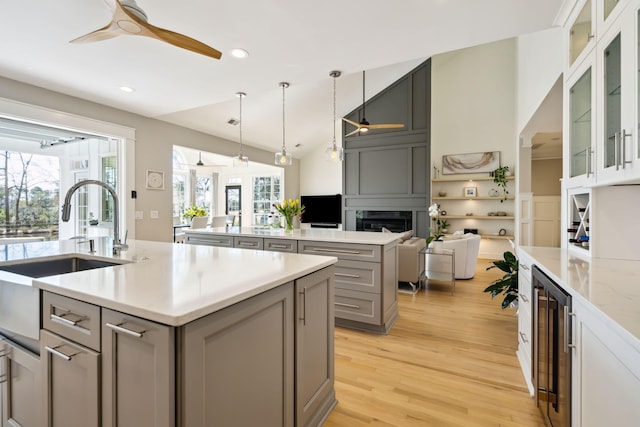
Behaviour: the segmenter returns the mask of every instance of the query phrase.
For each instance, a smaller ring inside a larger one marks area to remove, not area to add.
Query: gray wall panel
[[[360,152],[359,163],[359,172],[360,182],[358,194],[362,195],[389,194],[409,193],[409,186],[407,173],[408,157],[407,149],[402,148],[400,149],[392,149]]]

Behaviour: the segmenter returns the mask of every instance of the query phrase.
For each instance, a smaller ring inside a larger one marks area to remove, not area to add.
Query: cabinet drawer
[[[186,235],[186,243],[190,244],[203,245],[223,247],[233,247],[233,236],[215,235],[210,236],[196,235]]]
[[[291,239],[272,239],[268,238],[264,240],[264,245],[263,249],[269,251],[289,252],[294,253],[298,253],[298,241]]]
[[[100,314],[100,307],[92,304],[80,301],[48,292],[44,292],[42,302],[42,318],[43,328],[56,333],[61,336],[97,351],[100,351],[100,325],[101,321]]]
[[[252,237],[238,236],[233,236],[233,246],[236,248],[252,249],[256,249],[263,250],[263,239],[261,238]]]
[[[381,282],[380,278],[381,268],[380,264],[368,262],[344,260],[340,259],[335,265],[335,284],[336,288],[361,291],[365,292],[380,293],[381,287]]]
[[[531,312],[529,307],[519,305],[518,310],[518,336],[519,348],[523,349],[524,353],[527,357],[529,361],[531,360],[532,334],[532,325]]]
[[[335,317],[339,319],[343,319],[378,325],[381,321],[381,298],[380,294],[369,293],[335,288]]]
[[[381,258],[381,245],[347,244],[330,242],[298,241],[298,252],[302,253],[319,255],[334,256],[340,259],[361,261],[380,262]]]

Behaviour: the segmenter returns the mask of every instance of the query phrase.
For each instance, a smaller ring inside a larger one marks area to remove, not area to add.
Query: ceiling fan
[[[365,133],[370,129],[389,129],[404,128],[404,124],[371,124],[366,120],[365,109],[365,71],[363,70],[363,92],[362,99],[363,97],[362,110],[362,118],[359,123],[357,123],[349,119],[343,118],[344,121],[357,128],[344,136],[347,137],[353,135],[357,133],[361,134]]]
[[[190,51],[217,59],[221,58],[221,52],[197,40],[181,34],[154,26],[148,23],[147,16],[143,10],[137,5],[135,0],[103,0],[109,7],[113,14],[111,22],[105,26],[97,30],[85,35],[72,40],[71,43],[97,42],[123,35],[137,35],[150,37]]]
[[[229,165],[223,164],[205,164],[202,159],[202,154],[203,153],[199,152],[198,161],[194,164],[180,163],[180,165],[187,169],[193,169],[194,167],[197,169],[202,169],[217,168],[226,167]]]

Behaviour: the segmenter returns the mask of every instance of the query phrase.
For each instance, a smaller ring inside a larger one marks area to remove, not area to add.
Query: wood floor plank
[[[457,281],[455,294],[451,295],[449,284],[431,284],[416,295],[399,294],[399,320],[388,335],[378,335],[337,327],[335,335],[335,388],[339,403],[324,424],[325,427],[394,426],[400,427],[427,426],[448,427],[473,426],[544,427],[544,422],[525,384],[515,352],[517,348],[517,318],[515,309],[501,310],[500,299],[493,299],[481,290],[502,274],[494,269],[486,272],[486,267],[491,265],[489,260],[479,260],[474,279]]]

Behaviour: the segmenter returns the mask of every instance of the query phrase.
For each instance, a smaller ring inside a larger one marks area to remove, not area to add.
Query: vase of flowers
[[[449,226],[448,220],[440,218],[441,214],[440,207],[438,204],[434,203],[428,209],[429,215],[432,221],[433,226],[429,228],[430,235],[426,240],[427,246],[433,242],[439,242],[443,241],[444,235]]]
[[[209,215],[207,211],[204,207],[200,207],[195,205],[186,209],[182,215],[185,220],[190,223],[193,218],[196,217],[201,217]]]
[[[285,232],[293,232],[293,227],[294,217],[300,219],[304,211],[304,206],[302,206],[299,199],[294,200],[292,199],[285,199],[280,203],[272,205],[276,210],[285,220]]]

